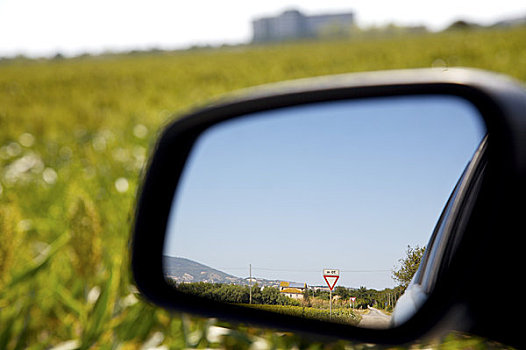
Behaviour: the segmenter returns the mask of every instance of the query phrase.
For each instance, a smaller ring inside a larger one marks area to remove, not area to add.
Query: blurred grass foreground
[[[0,349],[125,349],[214,347],[231,348],[344,348],[361,347],[344,341],[327,343],[297,335],[169,313],[143,302],[137,294],[130,276],[127,245],[137,185],[150,148],[159,130],[171,119],[171,115],[180,113],[228,91],[275,81],[328,74],[399,68],[469,66],[501,72],[526,82],[526,27],[504,29],[464,30],[384,38],[292,43],[284,45],[245,46],[224,48],[46,60],[17,59],[0,61]],[[464,347],[479,347],[484,341],[452,335],[443,342]]]

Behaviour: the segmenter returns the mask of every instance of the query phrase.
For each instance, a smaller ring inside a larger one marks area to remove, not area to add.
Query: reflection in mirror
[[[208,129],[198,138],[187,163],[171,209],[164,249],[164,270],[167,280],[180,290],[227,303],[243,304],[250,307],[367,327],[382,327],[390,325],[390,316],[404,289],[404,282],[395,278],[409,251],[425,247],[446,202],[485,134],[485,127],[477,110],[469,103],[457,97],[439,95],[380,98],[310,104],[256,113],[220,123]]]

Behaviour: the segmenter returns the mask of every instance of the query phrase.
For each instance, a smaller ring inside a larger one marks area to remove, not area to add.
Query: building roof
[[[303,293],[300,289],[294,288],[283,288],[285,289],[281,290],[281,293],[290,293],[303,294]]]

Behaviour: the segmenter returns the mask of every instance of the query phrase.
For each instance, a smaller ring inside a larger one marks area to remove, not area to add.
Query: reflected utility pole
[[[251,268],[251,264],[249,264],[249,304],[252,304],[252,277]]]

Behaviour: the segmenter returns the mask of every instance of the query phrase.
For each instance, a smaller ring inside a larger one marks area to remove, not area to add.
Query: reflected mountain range
[[[164,255],[163,262],[164,272],[166,277],[179,283],[201,282],[230,284],[241,285],[250,285],[250,277],[243,278],[235,276],[186,258],[168,256]],[[257,278],[253,276],[251,281],[253,286],[256,282],[259,286],[271,286],[278,287],[283,280],[270,280],[261,278]],[[291,286],[294,285],[299,285],[301,283],[289,282]]]

